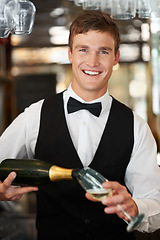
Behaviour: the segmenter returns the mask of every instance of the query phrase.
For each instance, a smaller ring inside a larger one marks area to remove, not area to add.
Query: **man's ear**
[[[68,49],[68,58],[71,63],[72,63],[72,54],[70,46]]]
[[[114,64],[115,66],[118,62],[120,57],[120,52],[119,49],[115,57]]]

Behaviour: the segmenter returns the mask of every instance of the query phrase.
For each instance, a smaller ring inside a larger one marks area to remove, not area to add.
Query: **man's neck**
[[[96,92],[98,91],[89,91],[81,90],[83,91],[79,90],[77,91],[71,83],[71,87],[75,94],[77,95],[82,99],[87,102],[90,102],[100,98],[107,92],[107,89],[105,89],[102,91]]]

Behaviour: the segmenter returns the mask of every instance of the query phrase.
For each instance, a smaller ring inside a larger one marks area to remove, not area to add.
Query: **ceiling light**
[[[50,14],[51,17],[57,17],[64,14],[65,11],[64,8],[55,8]]]
[[[11,38],[11,44],[12,46],[16,46],[20,45],[20,44],[22,41],[22,36],[20,35],[12,35]]]
[[[51,37],[50,40],[52,44],[59,45],[63,45],[64,43],[64,45],[68,44],[69,31],[66,27],[62,26],[53,26],[55,27],[51,27],[49,30],[49,33]]]
[[[135,80],[130,81],[129,88],[129,92],[131,97],[136,98],[145,97],[147,92],[147,88],[145,82],[141,80],[142,81],[137,80],[133,79]]]
[[[66,37],[62,36],[58,35],[60,36],[56,35],[58,36],[54,36],[50,37],[50,42],[55,45],[67,45],[68,43],[68,39]]]
[[[52,36],[60,34],[62,34],[67,31],[67,28],[64,26],[54,26],[49,29],[49,34]]]

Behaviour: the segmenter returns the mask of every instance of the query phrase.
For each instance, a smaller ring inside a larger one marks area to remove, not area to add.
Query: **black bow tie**
[[[92,113],[94,115],[98,117],[99,117],[99,116],[101,112],[102,107],[100,102],[96,103],[86,104],[88,103],[82,103],[71,97],[70,97],[68,101],[67,106],[68,113],[72,113],[82,109],[85,109]]]

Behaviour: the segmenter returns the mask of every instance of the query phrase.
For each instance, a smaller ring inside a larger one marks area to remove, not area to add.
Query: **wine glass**
[[[22,34],[25,35],[30,34],[33,28],[35,17],[35,15],[36,9],[33,3],[28,0],[11,0],[5,5],[5,9],[4,9],[8,24],[11,30],[12,35],[13,34],[22,35]]]
[[[112,196],[112,189],[107,189],[103,188],[102,183],[108,181],[106,178],[92,168],[86,167],[77,172],[77,174],[76,178],[80,184],[84,189],[87,192],[95,199],[99,201],[101,201],[105,198],[111,196]],[[128,232],[130,232],[134,230],[134,228],[140,224],[144,217],[144,214],[138,214],[137,216],[133,217],[131,217],[118,203],[117,205],[118,207],[128,219],[128,221],[127,222],[124,218],[123,220],[128,224],[127,229]]]
[[[128,19],[133,18],[136,16],[136,1],[134,0],[112,0],[112,4],[111,13],[112,18],[120,20],[124,20]]]
[[[9,34],[10,34],[10,30],[7,22],[6,16],[4,11],[5,5],[7,2],[7,0],[3,1],[0,1],[0,38],[8,38]]]
[[[9,34],[10,34],[10,30],[8,26],[7,21],[5,19],[1,18],[1,15],[0,18],[0,38],[8,38]]]
[[[88,10],[99,10],[100,6],[98,1],[96,0],[83,0],[83,1],[82,5],[83,9]]]

